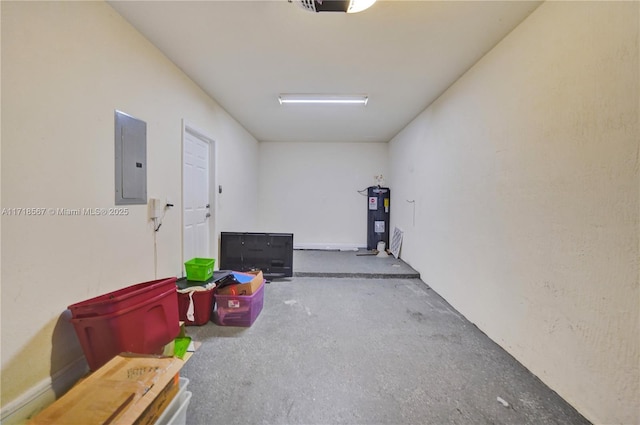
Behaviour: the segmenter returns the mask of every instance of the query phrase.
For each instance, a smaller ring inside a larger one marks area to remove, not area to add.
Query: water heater
[[[377,186],[372,186],[367,189],[368,210],[367,231],[367,249],[372,250],[377,248],[378,242],[383,241],[388,249],[389,247],[390,204],[390,189],[385,187]]]

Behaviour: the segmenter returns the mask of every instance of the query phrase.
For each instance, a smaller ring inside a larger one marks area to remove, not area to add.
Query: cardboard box
[[[216,288],[216,294],[223,295],[251,295],[259,289],[264,280],[262,271],[249,272],[233,272],[235,276],[250,278],[251,280],[245,283],[231,285],[220,288]]]
[[[60,424],[108,424],[147,425],[155,423],[177,393],[179,388],[179,373],[185,361],[174,357],[158,357],[120,354],[76,385],[64,395],[29,421],[30,425]]]
[[[135,417],[134,425],[150,425],[155,424],[163,412],[170,404],[179,391],[179,380],[180,376],[178,372],[156,395],[151,394],[153,401],[152,400],[139,416],[136,411],[132,411],[132,414],[128,416],[132,419]],[[116,422],[119,423],[132,423],[127,419],[123,418],[122,422]],[[149,392],[151,393],[155,390],[151,388]]]

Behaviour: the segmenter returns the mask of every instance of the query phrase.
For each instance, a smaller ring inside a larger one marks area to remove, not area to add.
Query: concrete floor
[[[294,277],[351,277],[384,278],[392,277],[397,278],[420,278],[419,273],[403,261],[392,256],[382,257],[372,255],[373,251],[362,250],[356,251],[348,251],[294,250],[293,261]]]
[[[251,328],[223,327],[211,323],[198,327],[188,327],[188,333],[203,344],[182,370],[182,376],[190,380],[188,388],[193,394],[187,413],[187,424],[207,424],[578,424],[589,423],[569,405],[469,322],[419,279],[402,277],[366,278],[360,276],[369,268],[371,275],[388,274],[387,266],[401,275],[412,269],[398,260],[358,257],[355,252],[296,251],[294,258],[294,278],[271,281],[265,288],[264,309]],[[300,277],[297,273],[322,274],[318,276]],[[506,408],[497,398],[509,403]],[[341,277],[350,273],[358,277]]]

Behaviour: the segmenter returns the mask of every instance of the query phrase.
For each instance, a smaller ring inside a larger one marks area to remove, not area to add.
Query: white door
[[[211,258],[210,253],[211,215],[213,211],[211,207],[209,186],[210,178],[210,142],[205,138],[200,137],[195,133],[191,132],[186,127],[183,138],[183,262],[198,257]]]

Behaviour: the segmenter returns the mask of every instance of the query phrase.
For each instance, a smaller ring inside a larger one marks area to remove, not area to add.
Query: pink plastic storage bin
[[[137,284],[77,303],[73,304],[68,307],[72,314],[72,318],[79,318],[97,316],[114,313],[141,303],[152,297],[162,294],[175,287],[177,278],[171,277]]]
[[[112,313],[88,317],[72,318],[71,320],[90,368],[93,372],[121,352],[129,352],[141,354],[161,354],[165,345],[177,337],[180,330],[178,312],[178,302],[175,284],[168,289],[140,303],[131,305]]]
[[[250,295],[243,296],[237,295],[226,295],[214,294],[216,309],[213,314],[213,321],[217,324],[223,326],[227,326],[250,327],[259,315],[262,310],[264,301],[264,280],[257,291]]]

